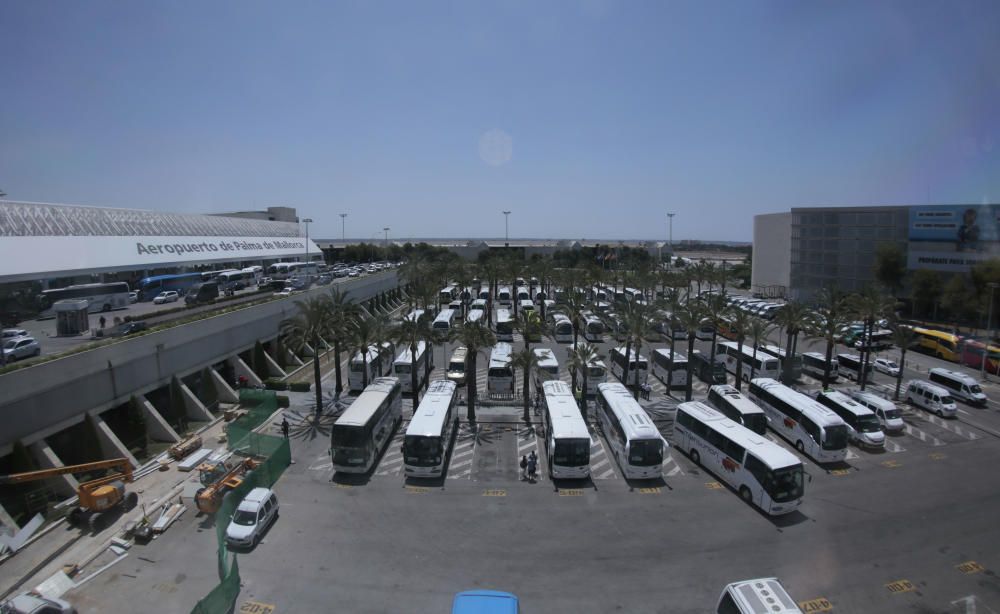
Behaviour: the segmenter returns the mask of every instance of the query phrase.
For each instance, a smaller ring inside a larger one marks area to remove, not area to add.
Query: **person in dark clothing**
[[[520,462],[520,467],[521,471],[520,480],[525,482],[527,479],[527,473],[528,461],[526,456],[522,455]]]
[[[286,418],[283,417],[281,425],[281,428],[284,438],[287,439],[289,438],[289,424]]]
[[[527,466],[528,472],[528,481],[533,483],[536,479],[537,475],[537,458],[529,458]]]

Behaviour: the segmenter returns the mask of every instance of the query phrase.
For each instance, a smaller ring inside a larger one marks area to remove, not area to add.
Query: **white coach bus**
[[[336,421],[331,430],[331,459],[334,471],[348,473],[366,473],[374,466],[375,460],[391,439],[394,431],[402,419],[401,385],[397,377],[378,378],[363,391]]]
[[[742,348],[742,378],[744,382],[749,382],[752,368],[754,377],[767,378],[777,378],[780,374],[780,363],[777,358],[758,349],[756,360],[754,356],[754,349],[745,343]],[[736,374],[738,358],[741,354],[738,342],[726,341],[717,344],[717,353],[716,360],[724,362],[727,371],[735,375]]]
[[[561,313],[553,312],[551,316],[553,336],[556,342],[561,342],[572,343],[573,339],[573,324],[569,317]]]
[[[349,391],[362,391],[365,387],[365,382],[372,383],[375,378],[380,376],[381,371],[392,364],[394,353],[394,345],[389,342],[384,342],[381,348],[374,344],[370,345],[364,357],[360,351],[355,353],[351,358],[348,369]],[[367,375],[365,370],[367,364]]]
[[[497,343],[491,351],[487,375],[487,390],[490,395],[513,395],[515,391],[515,376],[512,364],[512,346],[507,343]]]
[[[598,414],[602,430],[626,478],[647,479],[661,477],[666,443],[645,411],[633,398],[626,387],[619,383],[603,383],[598,386],[597,402]]]
[[[767,427],[767,417],[763,410],[735,388],[729,384],[713,385],[709,390],[707,397],[708,403],[728,418],[750,430],[760,435],[765,435]]]
[[[591,441],[589,431],[570,388],[564,381],[547,381],[542,386],[545,405],[544,417],[546,429],[545,445],[550,477],[555,478],[587,478],[590,473],[590,457]]]
[[[807,352],[802,354],[802,372],[820,380],[823,378],[826,362],[825,355],[817,352]],[[829,362],[830,368],[829,374],[830,382],[836,382],[839,377],[839,365],[834,355]]]
[[[453,381],[437,380],[430,383],[427,390],[407,428],[403,445],[404,475],[415,477],[439,477],[443,473],[452,444],[453,435],[458,426],[457,399],[457,386]]]
[[[635,349],[630,349],[628,360],[628,382],[622,382],[628,385],[641,385],[647,382],[649,366],[648,361],[644,356],[636,354]],[[609,354],[612,373],[621,380],[625,375],[625,370],[626,360],[624,347],[616,347],[611,350]]]
[[[837,414],[805,395],[769,378],[756,378],[751,381],[749,393],[751,399],[764,410],[769,420],[769,427],[776,433],[791,443],[800,451],[820,463],[842,462],[846,457],[848,440],[848,427]]]
[[[801,505],[804,492],[803,465],[797,457],[780,446],[727,418],[716,410],[701,402],[686,402],[678,405],[673,438],[675,445],[689,454],[693,462],[701,465],[736,491],[743,500],[756,506],[767,514],[776,515],[792,512]]]
[[[403,392],[413,392],[411,372],[416,369],[416,385],[418,389],[422,386],[426,378],[426,374],[429,370],[428,366],[433,369],[433,353],[424,341],[418,341],[416,348],[416,356],[411,355],[410,346],[403,347],[393,364],[393,373],[401,382]]]
[[[602,342],[605,329],[603,322],[595,315],[592,312],[586,311],[581,314],[581,327],[584,333],[584,337],[587,341],[596,342]]]
[[[543,383],[547,381],[559,379],[559,363],[557,358],[552,350],[547,348],[534,348],[533,351],[537,359],[537,366],[534,371],[534,384],[537,391],[541,391]]]
[[[674,352],[673,355],[668,347],[654,350],[652,357],[652,371],[655,377],[659,379],[666,385],[669,379],[671,389],[680,388],[685,388],[687,383],[687,358],[681,352]]]
[[[498,341],[514,342],[514,330],[512,317],[510,311],[506,309],[498,309],[495,326],[495,333]]]

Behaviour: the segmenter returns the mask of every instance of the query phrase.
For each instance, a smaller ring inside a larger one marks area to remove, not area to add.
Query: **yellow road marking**
[[[505,489],[488,489],[483,491],[482,496],[491,497],[505,497],[507,493]]]
[[[932,453],[928,456],[934,460],[942,460],[948,457],[947,456],[947,455],[943,453],[937,452],[936,453]]]
[[[880,463],[882,465],[888,468],[897,468],[901,466],[901,462],[894,460],[887,460]]]
[[[272,614],[275,610],[275,606],[271,604],[267,604],[255,601],[247,600],[240,607],[239,612],[247,614]]]
[[[352,488],[352,485],[348,484],[336,483],[336,487],[342,489],[348,489]]]
[[[406,491],[412,494],[423,494],[429,492],[429,489],[425,487],[406,486]]]
[[[807,614],[815,612],[825,612],[833,610],[833,604],[826,598],[816,598],[810,600],[799,602],[798,605],[803,613]]]
[[[662,491],[660,487],[650,487],[646,488],[642,488],[638,489],[639,493],[644,494],[658,494]]]
[[[712,481],[714,482],[706,482],[705,484],[706,488],[711,489],[720,489],[722,488],[722,484],[716,481]]]
[[[888,583],[884,586],[892,593],[899,593],[915,591],[916,587],[908,580],[903,579]]]
[[[956,568],[963,573],[968,574],[972,574],[979,573],[985,571],[985,569],[982,565],[975,561],[967,561],[956,566]]]
[[[583,491],[580,489],[559,489],[559,496],[564,497],[577,497],[583,495]]]
[[[849,469],[835,469],[830,471],[830,474],[836,476],[842,476],[847,475],[851,472],[850,471]]]

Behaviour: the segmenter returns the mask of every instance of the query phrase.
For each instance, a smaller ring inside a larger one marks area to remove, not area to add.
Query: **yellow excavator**
[[[0,475],[0,485],[16,484],[40,480],[62,475],[73,474],[104,469],[110,469],[116,472],[100,478],[81,483],[77,491],[78,505],[68,516],[69,523],[74,526],[85,524],[95,531],[103,527],[110,511],[129,511],[138,504],[138,495],[133,492],[126,492],[124,484],[132,482],[132,465],[126,457],[106,460],[7,475]]]
[[[250,458],[246,458],[234,464],[228,464],[223,462],[213,463],[205,463],[198,466],[200,480],[203,486],[197,491],[195,499],[197,508],[202,512],[208,514],[214,514],[219,508],[226,493],[242,484],[244,475],[258,466],[258,462]]]

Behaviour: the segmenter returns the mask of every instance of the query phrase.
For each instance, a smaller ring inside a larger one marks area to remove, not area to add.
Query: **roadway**
[[[357,480],[334,476],[327,453],[330,416],[317,428],[300,419],[309,408],[296,405],[286,412],[292,425],[294,463],[276,485],[282,513],[255,550],[238,557],[243,585],[236,609],[270,604],[275,612],[347,611],[352,612],[445,612],[455,591],[478,587],[517,592],[526,612],[705,612],[713,607],[723,584],[752,577],[777,576],[807,611],[862,612],[914,611],[937,612],[1000,611],[1000,585],[993,571],[999,569],[1000,532],[992,516],[1000,504],[1000,476],[986,469],[1000,462],[1000,439],[989,431],[1000,426],[995,403],[983,410],[965,407],[957,420],[943,420],[904,406],[907,429],[883,453],[850,448],[847,462],[827,468],[803,459],[810,477],[801,509],[787,517],[767,518],[674,448],[664,463],[662,481],[626,482],[601,436],[593,430],[592,480],[554,484],[546,475],[543,448],[532,429],[519,422],[520,407],[480,409],[480,429],[461,426],[445,478],[434,481],[406,481],[398,444],[411,412],[404,400],[404,424],[370,475]],[[192,512],[181,526],[146,547],[133,547],[130,563],[69,595],[84,612],[127,612],[141,602],[149,612],[188,612],[215,578],[215,532]],[[664,394],[663,384],[651,377],[653,396],[642,403],[669,441],[676,399]],[[542,454],[541,479],[532,485],[518,480],[517,459],[533,448]],[[548,340],[534,347],[550,347],[564,364],[565,345]],[[486,360],[480,359],[477,383],[485,395]],[[435,350],[436,378],[450,347]],[[817,381],[804,377],[798,387],[809,392],[820,388]],[[706,384],[695,382],[695,399],[705,398]],[[877,373],[875,387],[888,383],[888,377]],[[1000,391],[990,383],[988,393],[1000,399]],[[917,368],[934,365],[921,356]]]

